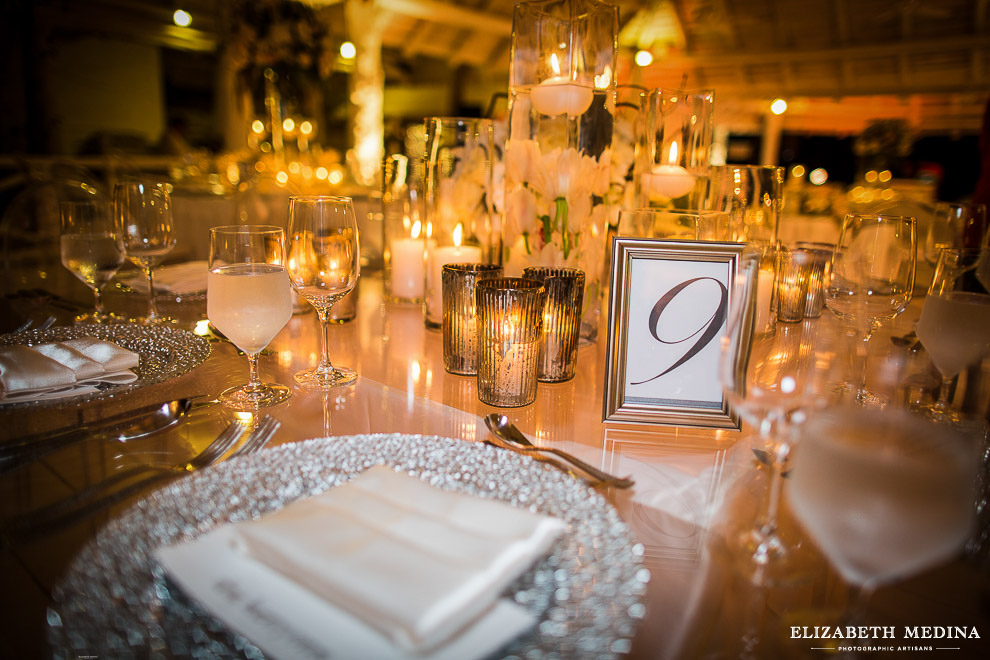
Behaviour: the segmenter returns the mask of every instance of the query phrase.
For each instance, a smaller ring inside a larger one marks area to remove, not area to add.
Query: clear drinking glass
[[[980,361],[990,350],[990,294],[976,274],[979,264],[987,258],[986,249],[973,248],[959,249],[946,248],[941,250],[916,330],[918,336],[942,377],[937,400],[925,413],[937,421],[959,422],[961,418],[958,412],[950,408],[949,397],[953,382],[963,369]]]
[[[948,248],[979,247],[983,245],[986,232],[986,206],[979,204],[938,202],[935,207],[925,239],[924,254],[925,260],[933,266],[937,263],[941,249]]]
[[[288,399],[292,392],[284,385],[261,382],[258,375],[258,355],[292,317],[291,291],[285,264],[285,232],[279,227],[256,225],[218,226],[210,230],[210,245],[207,302],[207,313],[211,324],[247,355],[249,363],[249,380],[247,384],[230,388],[221,393],[220,400],[227,406],[242,409],[254,409],[274,405]]]
[[[351,198],[332,196],[296,196],[289,199],[288,236],[288,268],[290,280],[295,291],[316,309],[321,325],[321,360],[316,367],[295,374],[295,379],[300,385],[316,389],[323,389],[355,382],[358,374],[351,369],[336,367],[331,363],[329,352],[330,309],[356,286],[360,271],[358,228]]]
[[[100,292],[124,262],[123,245],[114,223],[110,203],[90,199],[90,201],[63,201],[60,205],[61,230],[60,247],[62,264],[93,291],[95,300],[94,313],[76,316],[76,322],[89,321],[102,323],[115,317],[105,312]]]
[[[873,334],[885,321],[891,320],[906,309],[912,298],[915,277],[916,255],[916,219],[904,216],[865,214],[851,214],[846,216],[832,256],[830,278],[826,294],[826,306],[846,324],[848,331],[856,338],[857,358],[860,362],[856,380],[852,385],[857,401],[865,405],[883,404],[880,397],[868,391],[865,383],[870,341]]]
[[[805,437],[796,451],[787,482],[787,493],[793,513],[826,557],[855,591],[846,618],[850,624],[863,624],[866,601],[877,586],[902,579],[952,557],[962,549],[974,521],[974,498],[978,456],[974,443],[948,425],[931,423],[901,409],[870,410],[841,408],[808,421]]]
[[[169,194],[165,185],[160,182],[141,181],[137,182],[122,182],[115,184],[113,194],[114,216],[118,232],[122,241],[125,256],[145,272],[149,289],[149,313],[143,320],[146,324],[169,321],[158,314],[153,283],[153,270],[175,247]]]
[[[727,400],[735,411],[759,433],[754,453],[768,467],[770,478],[766,504],[754,524],[728,532],[726,541],[740,572],[756,584],[777,584],[791,579],[799,570],[801,559],[800,540],[782,535],[778,520],[781,482],[800,426],[811,410],[827,405],[832,396],[832,385],[839,376],[839,335],[828,319],[812,319],[799,324],[781,324],[770,334],[755,332],[759,256],[748,252],[743,257],[734,285],[734,296],[728,319],[728,329],[721,356],[719,375]]]

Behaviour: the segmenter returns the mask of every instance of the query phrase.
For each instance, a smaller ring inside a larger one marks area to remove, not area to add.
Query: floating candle
[[[532,106],[540,113],[550,116],[556,116],[564,114],[573,117],[579,116],[585,113],[591,105],[593,98],[593,91],[591,87],[578,84],[564,76],[554,76],[533,87],[531,93]]]
[[[692,191],[695,185],[695,177],[684,168],[676,165],[661,165],[653,168],[651,172],[645,175],[649,196],[653,198],[676,199]]]

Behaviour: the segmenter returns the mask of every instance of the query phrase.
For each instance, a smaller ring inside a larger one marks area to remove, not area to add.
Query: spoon
[[[514,449],[528,453],[537,452],[547,452],[563,458],[579,469],[601,482],[620,488],[629,488],[634,484],[633,480],[626,478],[619,478],[604,472],[568,453],[554,447],[538,447],[532,444],[529,440],[506,416],[495,413],[491,413],[484,418],[486,424],[494,436]]]
[[[173,426],[194,409],[210,403],[194,404],[191,398],[184,398],[143,407],[103,420],[89,424],[75,425],[54,431],[25,437],[0,446],[0,474],[14,469],[68,445],[92,437],[100,437],[123,442],[148,436]]]

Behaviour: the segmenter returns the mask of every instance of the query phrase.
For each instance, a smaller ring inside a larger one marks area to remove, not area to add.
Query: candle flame
[[[410,233],[412,238],[419,238],[422,230],[421,222],[418,220],[416,220],[413,225]]]
[[[550,64],[553,71],[553,76],[560,76],[560,68],[558,59],[556,53],[551,53],[550,58]]]
[[[458,223],[453,230],[452,235],[452,239],[455,247],[460,247],[463,239],[463,228],[461,223]]]
[[[606,65],[601,75],[596,75],[594,79],[596,88],[601,89],[608,89],[611,83],[612,72],[610,66]]]
[[[678,146],[676,140],[671,143],[668,160],[670,165],[678,165]]]

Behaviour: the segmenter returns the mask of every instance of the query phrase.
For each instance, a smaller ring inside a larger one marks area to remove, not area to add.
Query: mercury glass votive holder
[[[502,267],[498,265],[474,263],[445,264],[442,268],[442,317],[443,359],[444,367],[448,372],[461,375],[475,375],[477,371],[477,318],[475,298],[475,288],[480,280],[502,277]]]
[[[544,328],[537,379],[544,382],[560,382],[570,380],[575,373],[585,279],[585,273],[581,269],[566,267],[528,267],[523,270],[523,277],[542,282],[546,289],[546,304],[544,310]]]
[[[546,290],[542,282],[521,278],[497,278],[483,280],[477,283],[476,300],[478,331],[478,396],[483,403],[498,407],[519,407],[535,402],[540,359],[540,344],[542,339]]]
[[[826,243],[797,242],[797,249],[810,254],[811,258],[808,267],[808,286],[804,314],[804,318],[819,318],[823,312],[825,305],[825,299],[826,285],[830,278],[830,271],[831,257],[834,250],[834,245]]]
[[[804,251],[796,249],[781,249],[778,254],[778,263],[776,276],[777,312],[777,320],[786,323],[796,323],[803,321],[808,288],[808,278],[812,259],[810,254]]]

